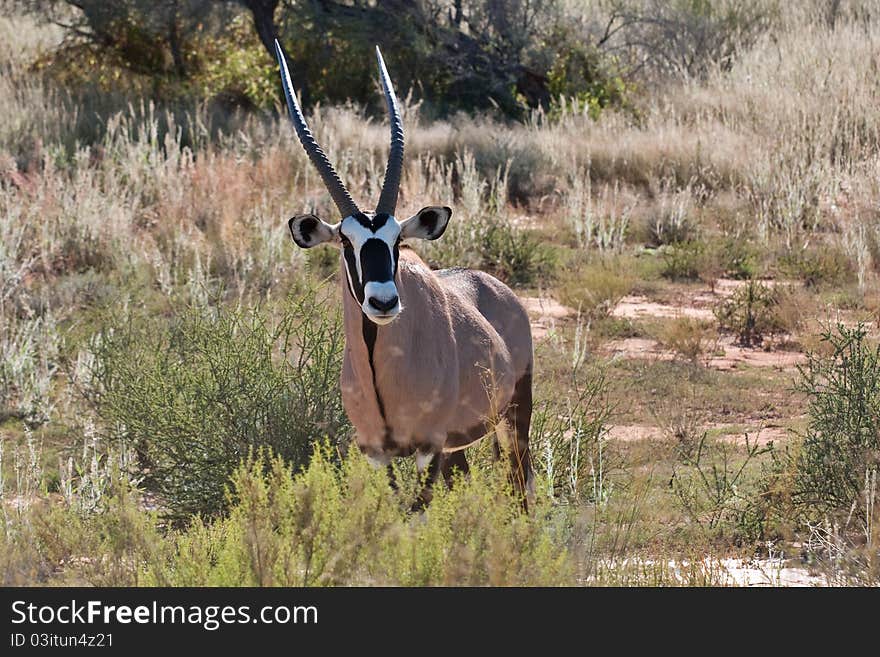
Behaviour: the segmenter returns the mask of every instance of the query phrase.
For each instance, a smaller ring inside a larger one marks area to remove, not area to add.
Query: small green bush
[[[772,334],[784,333],[787,327],[778,311],[780,298],[779,291],[754,280],[750,280],[747,284],[740,288],[728,299],[722,301],[715,307],[714,312],[721,330],[730,331],[736,334],[739,343],[743,346],[751,346],[760,345],[766,336]]]
[[[780,259],[782,271],[787,275],[802,281],[807,288],[814,288],[824,286],[838,286],[855,281],[856,276],[852,262],[841,250],[826,245],[820,248],[805,249],[788,253]]]
[[[553,63],[547,74],[547,90],[556,103],[569,99],[577,108],[583,108],[591,118],[596,119],[607,106],[624,106],[628,89],[624,80],[609,67],[610,58],[606,57],[597,49],[569,36],[568,40],[561,43],[556,51]],[[557,105],[551,108],[559,113],[562,109]]]
[[[705,244],[695,241],[689,241],[665,246],[661,252],[663,262],[662,277],[673,280],[694,280],[698,278],[705,263]]]
[[[181,520],[195,513],[214,514],[225,506],[224,489],[232,472],[254,447],[267,446],[297,468],[306,465],[315,439],[327,436],[336,440],[347,433],[347,423],[341,404],[338,382],[344,336],[338,312],[327,310],[323,290],[289,298],[285,303],[232,310],[189,307],[175,313],[168,321],[162,318],[117,320],[93,342],[94,360],[88,394],[109,438],[134,445],[145,473],[144,486],[159,495],[170,517]]]
[[[513,286],[528,286],[540,281],[549,275],[555,267],[556,259],[554,252],[539,241],[531,231],[519,227],[503,216],[498,215],[493,217],[485,216],[454,221],[441,239],[420,245],[421,252],[430,266],[439,268],[460,266],[484,270]]]
[[[634,274],[622,263],[615,260],[591,262],[574,268],[566,268],[560,272],[557,292],[560,302],[577,310],[591,321],[602,319],[608,316],[620,300],[632,291],[635,281]]]
[[[731,278],[739,280],[747,280],[755,278],[759,272],[759,255],[755,245],[740,236],[723,239],[715,253],[725,275]]]
[[[761,531],[760,517],[756,512],[755,504],[760,479],[754,476],[753,467],[762,455],[772,451],[773,445],[760,446],[756,441],[745,434],[745,454],[739,454],[737,448],[728,442],[708,440],[707,433],[703,432],[690,451],[680,451],[680,463],[674,470],[670,484],[677,503],[685,514],[705,535],[718,539],[724,537],[735,540],[753,540]]]
[[[866,483],[880,468],[880,347],[870,343],[864,325],[852,328],[839,324],[821,335],[827,349],[809,353],[807,364],[799,369],[802,377],[799,387],[809,398],[809,422],[797,460],[794,502],[812,514],[833,513],[853,516],[866,521],[872,510],[866,503]]]

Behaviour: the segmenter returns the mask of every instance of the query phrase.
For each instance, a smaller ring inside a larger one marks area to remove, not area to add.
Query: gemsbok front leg
[[[416,454],[416,463],[418,475],[424,478],[423,484],[420,492],[411,508],[412,512],[418,512],[422,510],[429,504],[433,497],[433,489],[438,480],[442,465],[442,452],[435,450],[419,450]]]

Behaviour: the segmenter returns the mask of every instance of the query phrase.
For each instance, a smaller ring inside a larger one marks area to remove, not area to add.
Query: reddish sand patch
[[[660,440],[665,435],[660,427],[640,425],[617,425],[609,428],[607,435],[610,439],[618,440],[627,442],[631,441],[646,440]]]
[[[778,426],[766,426],[741,429],[720,435],[718,439],[728,442],[745,444],[745,437],[747,433],[750,444],[766,445],[771,441],[775,443],[784,442],[790,435],[786,428]],[[667,439],[664,430],[657,426],[643,425],[617,425],[609,428],[607,434],[608,438],[625,442],[645,440],[662,440]],[[702,426],[700,430],[724,429],[730,426],[713,423]]]
[[[723,336],[718,338],[714,354],[701,360],[706,366],[722,371],[728,371],[752,367],[768,367],[783,371],[793,371],[807,359],[802,352],[783,350],[766,350],[759,348],[749,348],[738,346],[732,336]],[[675,360],[676,353],[663,348],[658,341],[647,338],[628,338],[609,341],[602,348],[613,357],[620,358],[654,360]]]
[[[623,298],[612,311],[612,316],[631,319],[642,319],[658,317],[663,318],[687,317],[707,321],[714,321],[714,315],[710,309],[691,306],[680,306],[664,304],[653,302],[642,296],[631,295]]]
[[[670,351],[666,350],[661,347],[658,341],[647,338],[626,338],[608,341],[603,347],[612,357],[632,359],[663,360],[673,360],[676,356]]]
[[[711,357],[708,363],[710,367],[720,370],[726,371],[748,367],[770,367],[784,371],[795,370],[798,365],[806,362],[806,355],[800,352],[785,350],[766,350],[758,348],[748,348],[737,345],[733,336],[725,336],[719,339],[717,350],[723,350],[723,355]]]
[[[569,308],[550,298],[542,297],[521,297],[522,302],[530,316],[533,339],[538,340],[545,338],[549,332],[555,329],[558,322],[567,318],[575,313],[574,309]]]

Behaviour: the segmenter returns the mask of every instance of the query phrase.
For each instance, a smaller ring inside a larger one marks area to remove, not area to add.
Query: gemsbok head
[[[497,456],[504,450],[510,458],[512,480],[522,493],[533,489],[528,441],[532,406],[533,347],[528,316],[518,298],[506,285],[486,273],[458,268],[433,271],[402,241],[414,239],[435,240],[443,235],[453,211],[447,206],[429,206],[401,221],[395,215],[403,167],[404,133],[400,108],[381,53],[376,47],[380,78],[390,116],[391,144],[383,185],[375,212],[361,211],[308,128],[293,88],[285,56],[276,40],[276,52],[289,113],[298,136],[340,213],[340,221],[331,223],[310,213],[290,218],[289,228],[296,245],[307,249],[326,242],[340,249],[343,313],[346,344],[340,381],[344,408],[355,429],[357,446],[377,465],[389,465],[391,457],[415,455],[419,471],[429,468],[421,502],[430,501],[430,489],[440,472],[448,483],[454,467],[467,472],[464,448],[492,432]]]

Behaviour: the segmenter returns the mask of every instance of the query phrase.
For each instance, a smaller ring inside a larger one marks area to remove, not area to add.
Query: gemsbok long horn
[[[279,66],[281,70],[282,84],[288,107],[290,117],[299,138],[304,149],[317,170],[343,218],[359,213],[359,209],[323,151],[317,143],[306,122],[293,88],[287,62],[279,42],[276,38],[275,47]]]
[[[404,153],[404,132],[402,119],[397,97],[385,65],[380,49],[376,45],[376,52],[381,81],[385,95],[388,108],[391,132],[391,141],[389,154],[383,186],[376,209],[376,214],[386,213],[393,216],[395,212],[402,173]]]

